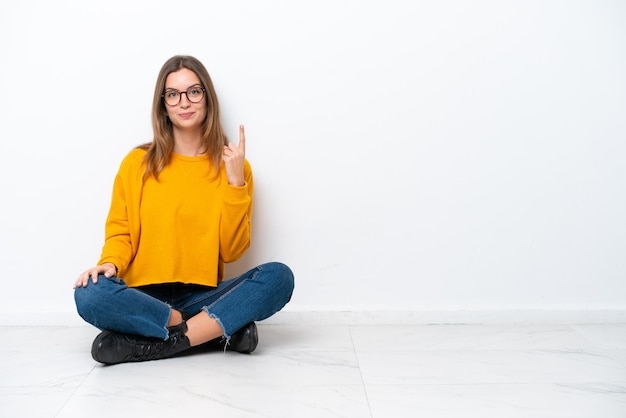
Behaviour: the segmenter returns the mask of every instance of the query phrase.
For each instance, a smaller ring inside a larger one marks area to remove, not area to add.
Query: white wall
[[[0,156],[0,261],[4,291],[2,315],[74,313],[71,285],[78,273],[95,263],[99,255],[113,178],[123,156],[136,144],[151,140],[150,109],[154,83],[161,64],[175,53],[193,54],[204,62],[212,76],[223,106],[225,126],[234,139],[240,122],[246,125],[249,156],[256,180],[254,245],[244,259],[229,269],[232,274],[267,260],[283,260],[296,271],[297,289],[287,310],[357,310],[626,309],[626,172],[624,165],[626,154],[626,3],[619,1],[309,1],[187,1],[176,6],[166,1],[3,0],[0,4]]]

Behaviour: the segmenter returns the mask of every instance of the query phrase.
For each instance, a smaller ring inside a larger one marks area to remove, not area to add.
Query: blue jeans
[[[215,287],[175,283],[129,288],[120,277],[108,278],[100,274],[96,284],[91,282],[85,287],[76,287],[74,295],[78,313],[84,320],[102,330],[110,330],[122,333],[167,339],[169,334],[167,326],[172,308],[193,316],[203,310],[218,322],[224,331],[224,336],[229,340],[232,334],[250,322],[266,319],[282,309],[290,299],[294,288],[294,279],[292,271],[286,265],[274,262],[261,265],[238,277],[221,282]]]

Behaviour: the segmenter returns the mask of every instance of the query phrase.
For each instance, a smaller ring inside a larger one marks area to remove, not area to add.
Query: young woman
[[[287,266],[276,262],[261,265],[236,278],[224,280],[224,263],[235,261],[245,253],[250,243],[253,179],[250,166],[245,157],[245,127],[240,126],[238,144],[229,143],[221,124],[219,104],[210,76],[201,62],[190,56],[174,56],[163,65],[156,83],[152,113],[153,141],[131,151],[122,162],[114,183],[111,206],[106,222],[105,243],[97,265],[84,271],[74,283],[74,294],[78,312],[86,321],[103,330],[92,343],[92,355],[95,360],[107,364],[159,359],[174,356],[200,344],[221,342],[228,349],[250,354],[256,348],[258,337],[255,323],[276,313],[290,300],[294,284],[293,274]]]

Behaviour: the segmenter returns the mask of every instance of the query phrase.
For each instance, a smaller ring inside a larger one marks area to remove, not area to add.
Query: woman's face
[[[200,129],[207,113],[206,98],[206,93],[202,90],[203,86],[195,73],[188,69],[184,68],[178,71],[170,73],[167,77],[165,83],[165,106],[169,117],[175,129],[184,130]],[[177,104],[171,105],[167,102],[175,103],[177,98],[181,100]]]

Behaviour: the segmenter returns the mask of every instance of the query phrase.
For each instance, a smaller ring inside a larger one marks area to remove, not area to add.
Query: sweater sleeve
[[[122,164],[115,178],[110,208],[105,225],[105,240],[100,259],[97,264],[109,262],[113,263],[117,268],[118,272],[118,276],[123,277],[134,255],[133,244],[132,246],[128,204],[132,198],[129,194],[128,186],[129,172],[129,164],[128,157]]]
[[[241,257],[249,248],[251,240],[251,225],[253,185],[253,178],[251,168],[246,159],[244,169],[245,183],[242,187],[237,187],[228,185],[225,191],[222,210],[220,221],[220,240],[219,244],[220,260],[227,263],[235,261]]]

